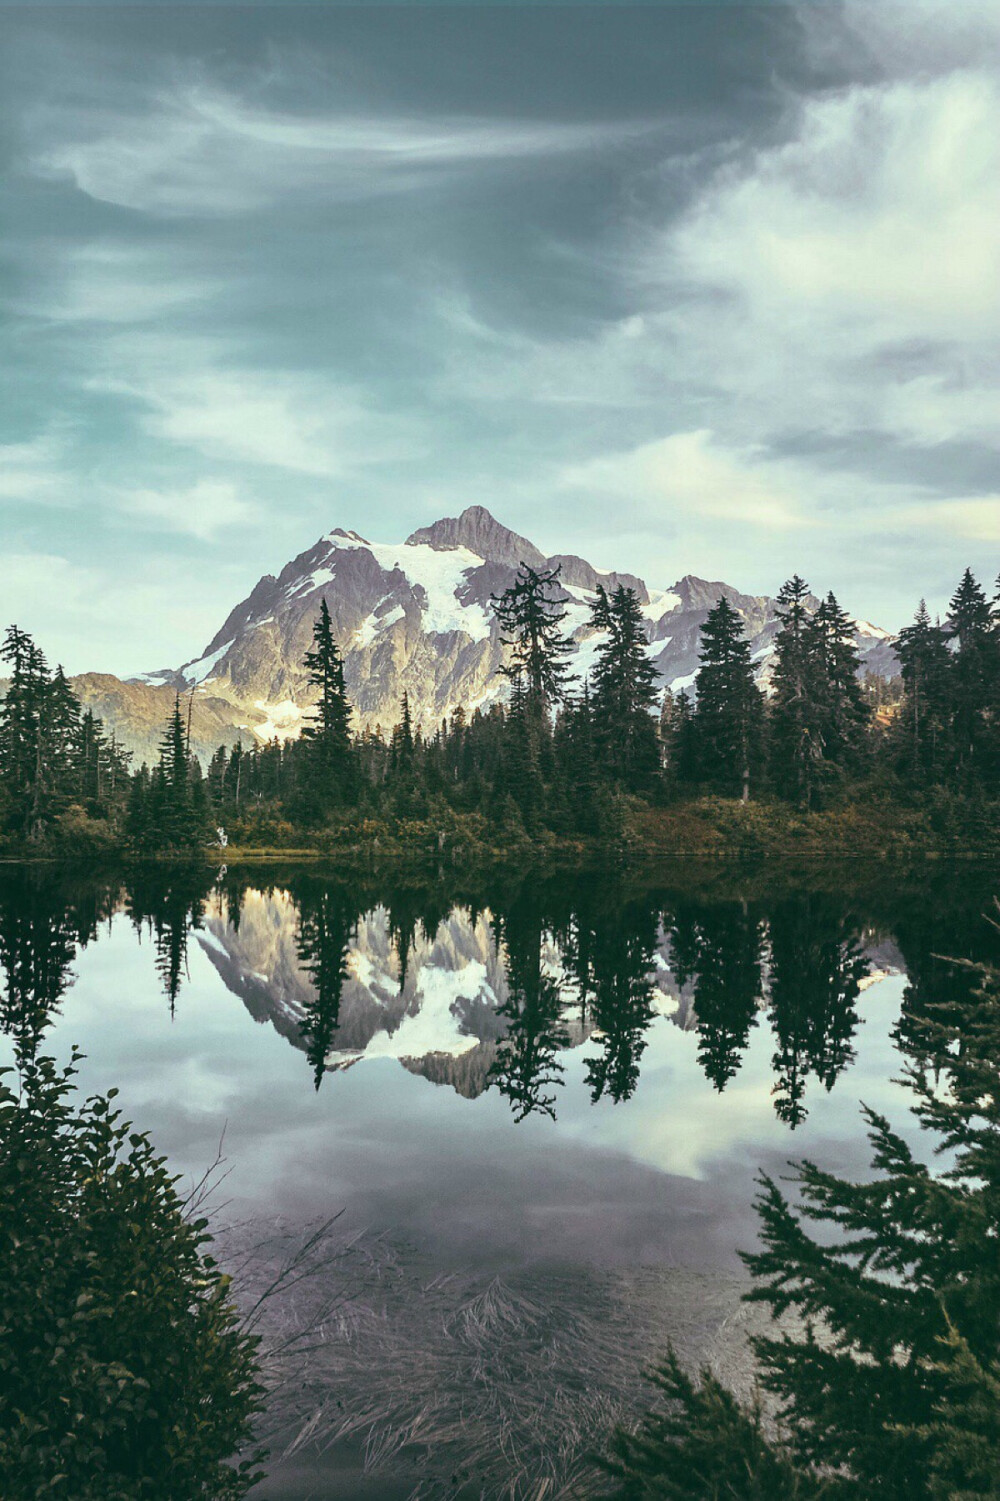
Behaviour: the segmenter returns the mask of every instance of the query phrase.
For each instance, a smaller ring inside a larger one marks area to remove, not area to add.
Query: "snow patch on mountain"
[[[353,644],[360,647],[370,646],[375,640],[378,634],[405,617],[405,611],[402,606],[396,606],[384,612],[384,603],[366,617],[355,636]]]
[[[280,741],[297,738],[300,734],[304,723],[308,722],[309,712],[289,699],[272,705],[262,700],[257,700],[254,705],[265,717],[263,722],[253,726],[253,731],[259,740],[266,743],[276,740]]]
[[[230,640],[216,650],[204,657],[186,665],[181,671],[188,684],[200,685],[211,679],[212,672],[234,643]]]

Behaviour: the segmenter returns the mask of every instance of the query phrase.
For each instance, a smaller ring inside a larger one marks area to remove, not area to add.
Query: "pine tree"
[[[180,850],[193,848],[199,843],[205,833],[203,812],[192,793],[192,770],[189,762],[185,724],[178,695],[167,727],[160,744],[159,762],[154,771],[146,805],[146,821],[148,835],[155,847]]]
[[[611,903],[603,892],[601,903],[595,911],[592,936],[588,946],[591,967],[592,1019],[601,1036],[601,1052],[586,1062],[585,1075],[594,1102],[606,1096],[617,1104],[631,1098],[638,1083],[640,1062],[647,1043],[647,1033],[654,1016],[653,996],[659,914],[650,902]]]
[[[558,584],[560,569],[536,570],[521,562],[514,582],[499,596],[493,596],[492,601],[501,630],[501,641],[510,648],[509,659],[501,665],[500,672],[512,682],[521,682],[528,715],[542,719],[566,695],[571,679],[566,660],[573,650],[573,642],[560,630],[567,614],[561,605],[562,595]]]
[[[593,724],[598,753],[609,777],[630,792],[649,791],[656,783],[660,767],[657,726],[652,713],[657,699],[656,670],[649,658],[643,620],[636,591],[619,584],[611,596],[599,585],[591,613],[591,626],[604,637],[598,646],[592,680]]]
[[[813,634],[809,628],[810,618],[808,585],[796,574],[783,585],[777,597],[776,612],[781,623],[776,637],[770,724],[772,778],[779,791],[794,799],[803,807],[811,806],[823,777],[822,715]]]
[[[43,835],[47,818],[51,810],[52,768],[49,764],[46,715],[50,678],[45,658],[30,636],[12,625],[7,632],[0,656],[10,669],[10,684],[0,709],[0,771],[5,783],[11,820],[15,831],[27,839],[36,840]]]
[[[913,624],[901,629],[896,645],[905,691],[905,699],[899,723],[907,744],[906,758],[907,770],[935,782],[943,771],[946,752],[950,741],[949,678],[951,663],[945,633],[939,625],[932,624],[925,602],[921,600]]]
[[[981,764],[989,737],[992,691],[996,685],[995,661],[997,644],[990,607],[984,592],[967,567],[949,605],[949,620],[955,652],[950,673],[954,746],[959,766],[967,778],[980,779],[988,768]]]
[[[325,1072],[326,1061],[338,1028],[343,987],[348,975],[347,962],[350,942],[357,926],[357,913],[348,905],[343,891],[325,883],[310,883],[298,893],[299,919],[296,947],[300,963],[312,982],[315,994],[306,1002],[299,1031],[313,1072],[314,1087],[318,1092]]]
[[[508,994],[496,1013],[507,1024],[487,1081],[509,1100],[516,1122],[536,1112],[555,1119],[555,1087],[562,1087],[564,1069],[556,1054],[568,1043],[562,1020],[562,997],[557,982],[541,968],[541,926],[534,909],[516,909],[496,921],[497,939],[505,948]],[[425,922],[425,931],[432,931]]]
[[[539,742],[548,736],[548,727],[533,711],[528,691],[523,678],[518,677],[512,681],[511,700],[506,718],[501,759],[494,791],[498,801],[509,795],[519,811],[525,829],[530,833],[536,833],[541,825],[545,801],[545,787],[540,768]]]
[[[866,733],[870,716],[859,677],[860,658],[855,640],[853,624],[830,591],[805,628],[813,664],[817,714],[824,769],[835,768],[842,772],[858,770],[864,754]]]
[[[693,909],[682,903],[675,908],[669,928],[672,967],[678,985],[691,985],[698,1038],[698,1059],[708,1079],[720,1093],[738,1073],[751,1031],[756,1024],[759,1001],[763,993],[764,932],[762,920],[743,903],[714,903]]]
[[[401,718],[393,731],[390,743],[390,769],[395,774],[412,774],[414,759],[414,739],[408,692],[404,691],[401,704]]]
[[[304,759],[303,804],[307,816],[320,819],[335,805],[351,801],[356,793],[356,778],[350,732],[351,708],[347,697],[341,655],[333,637],[331,617],[324,598],[313,632],[313,646],[304,659],[310,684],[318,690],[319,698],[311,721],[302,730],[302,750]]]
[[[763,698],[755,682],[750,649],[741,618],[723,594],[703,625],[701,635],[700,666],[695,680],[696,706],[694,721],[694,742],[699,778],[721,792],[748,802],[752,778],[756,781],[763,755]]]
[[[775,1038],[773,1097],[776,1114],[794,1129],[806,1118],[804,1099],[809,1076],[813,1074],[828,1092],[854,1055],[851,1043],[858,1021],[855,1003],[870,965],[858,947],[854,928],[830,902],[818,894],[805,893],[778,903],[770,916],[770,987],[768,1016]]]

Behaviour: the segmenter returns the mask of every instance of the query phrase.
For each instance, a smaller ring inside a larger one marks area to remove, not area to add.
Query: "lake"
[[[88,1093],[118,1087],[125,1111],[192,1183],[223,1156],[210,1198],[223,1255],[248,1299],[297,1254],[301,1259],[265,1310],[269,1344],[299,1339],[274,1365],[284,1379],[271,1408],[272,1473],[259,1494],[270,1498],[492,1495],[587,1494],[594,1481],[589,1455],[613,1423],[649,1400],[641,1373],[671,1339],[690,1361],[711,1360],[741,1390],[750,1383],[743,1267],[737,1252],[755,1245],[755,1177],[805,1155],[835,1171],[865,1174],[869,1155],[858,1103],[883,1111],[912,1139],[899,1050],[929,1004],[962,995],[971,980],[940,957],[998,958],[998,935],[983,919],[1000,884],[990,869],[928,862],[912,870],[673,865],[644,880],[609,873],[517,880],[509,874],[420,886],[343,878],[314,864],[208,869],[147,866],[95,875],[49,865],[0,866],[0,960],[3,1027],[45,1024],[45,1048],[64,1061],[75,1043],[84,1051],[79,1080]]]

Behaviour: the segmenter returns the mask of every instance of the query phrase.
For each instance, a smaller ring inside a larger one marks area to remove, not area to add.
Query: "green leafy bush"
[[[134,1132],[112,1105],[114,1091],[81,1104],[75,1099],[74,1066],[21,1054],[18,1092],[0,1078],[0,1478],[4,1501],[62,1498],[66,1501],[236,1501],[259,1479],[259,1454],[240,1462],[231,1458],[252,1443],[253,1422],[260,1407],[256,1340],[242,1331],[227,1279],[211,1256],[205,1219],[188,1220],[173,1178],[145,1134]]]

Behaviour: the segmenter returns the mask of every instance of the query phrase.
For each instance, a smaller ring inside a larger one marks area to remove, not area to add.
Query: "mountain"
[[[773,598],[745,595],[726,583],[684,576],[668,589],[655,589],[634,575],[600,569],[573,553],[546,556],[530,541],[505,527],[480,505],[416,530],[403,543],[374,543],[354,531],[335,528],[273,575],[265,575],[231,613],[198,657],[178,667],[141,674],[116,690],[111,679],[87,680],[85,686],[89,703],[100,692],[109,724],[129,743],[135,744],[139,717],[170,706],[174,692],[192,690],[192,743],[203,749],[250,732],[263,740],[297,735],[311,702],[303,662],[322,599],[326,600],[345,662],[345,676],[358,728],[389,727],[397,720],[402,692],[407,691],[415,718],[429,729],[460,706],[468,712],[504,697],[507,684],[498,673],[504,652],[490,600],[510,584],[520,561],[537,568],[559,566],[569,629],[578,645],[574,670],[582,676],[591,668],[598,639],[588,627],[589,607],[599,583],[612,590],[620,583],[636,589],[647,624],[650,654],[664,684],[675,690],[691,685],[697,668],[700,629],[710,608],[723,593],[745,620],[759,676],[766,682],[777,623]],[[856,637],[867,669],[890,674],[898,669],[888,633],[858,620]]]

